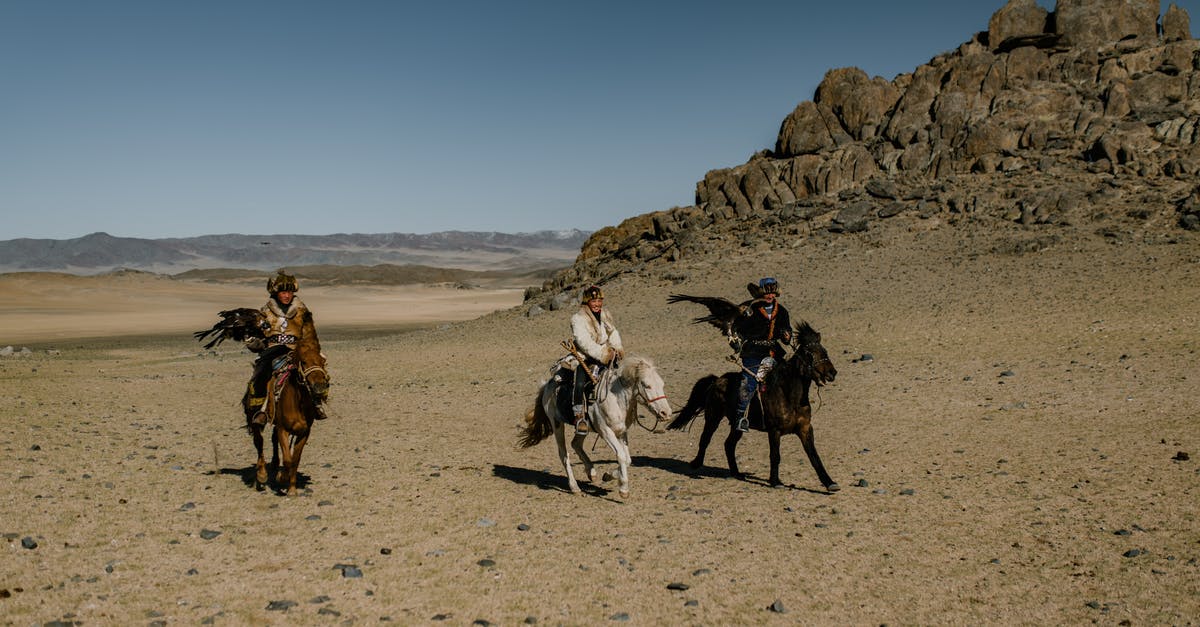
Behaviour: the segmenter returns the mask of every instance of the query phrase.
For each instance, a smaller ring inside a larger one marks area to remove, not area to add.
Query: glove
[[[255,353],[260,353],[266,348],[266,344],[264,338],[246,338],[243,342],[247,349]]]

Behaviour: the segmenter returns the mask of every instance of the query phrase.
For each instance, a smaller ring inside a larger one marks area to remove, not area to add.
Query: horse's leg
[[[597,473],[593,462],[583,446],[586,439],[586,434],[577,434],[572,438],[571,445],[572,449],[576,452],[578,458],[583,462],[588,481],[594,484],[597,482]]]
[[[554,423],[554,434],[557,446],[560,462],[562,463],[568,482],[568,486],[571,492],[578,495],[582,492],[575,478],[571,466],[565,438],[564,424],[556,420]]]
[[[700,438],[696,457],[689,464],[692,469],[697,469],[702,468],[707,449],[715,432],[720,424],[723,414],[720,410],[711,405],[705,408],[704,420],[705,420],[702,432]]]
[[[257,451],[257,456],[255,482],[255,488],[260,491],[263,490],[268,479],[264,455],[264,440],[261,426],[254,426],[252,429],[252,438]]]
[[[781,460],[780,447],[781,435],[779,429],[773,428],[768,431],[769,449],[770,471],[769,482],[771,486],[776,487],[782,485],[779,475],[779,468]]]
[[[826,490],[830,492],[840,491],[840,487],[828,474],[822,462],[816,449],[809,408],[805,406],[800,423],[799,436],[809,460]]]
[[[744,479],[744,475],[739,470],[736,459],[736,447],[744,432],[734,429],[731,424],[730,432],[725,441],[724,446],[728,465],[731,476],[736,479]]]
[[[297,486],[298,468],[300,463],[301,455],[308,438],[308,434],[306,432],[304,435],[296,437],[296,441],[291,445],[291,459],[288,465],[288,488],[287,492],[288,496],[297,496]]]
[[[629,482],[628,471],[631,460],[628,449],[623,443],[621,437],[617,435],[606,421],[602,419],[595,422],[599,433],[617,456],[618,466],[617,476],[618,480],[618,492],[622,498],[629,497]]]
[[[288,471],[291,466],[292,453],[290,436],[283,426],[279,424],[279,418],[275,426],[275,440],[280,453],[280,462],[276,468],[276,485],[282,490],[288,479]]]

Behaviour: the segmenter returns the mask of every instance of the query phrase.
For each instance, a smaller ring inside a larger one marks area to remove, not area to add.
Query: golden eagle
[[[251,338],[265,339],[264,330],[267,324],[265,315],[259,309],[245,308],[239,308],[218,312],[221,319],[211,329],[194,332],[193,336],[201,342],[213,336],[204,346],[205,349],[210,349],[227,339],[242,341]]]

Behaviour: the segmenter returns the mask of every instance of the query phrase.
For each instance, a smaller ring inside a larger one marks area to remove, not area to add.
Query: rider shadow
[[[247,487],[255,488],[257,471],[254,464],[244,468],[222,468],[218,471],[220,475],[237,475]],[[310,480],[309,476],[301,472],[297,472],[297,489],[302,490],[308,487]],[[273,478],[275,468],[268,466],[268,476]],[[280,492],[277,488],[271,485],[271,491]]]
[[[533,486],[543,490],[550,490],[569,493],[566,476],[545,471],[494,464],[493,469],[494,476],[519,484]],[[584,493],[594,496],[606,496],[612,492],[606,488],[584,481],[579,481],[580,488]],[[582,468],[576,470],[576,478],[580,479],[582,475]],[[598,460],[594,465],[598,467],[606,463]]]

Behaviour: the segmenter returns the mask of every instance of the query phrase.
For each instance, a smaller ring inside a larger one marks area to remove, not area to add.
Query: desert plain
[[[327,624],[778,625],[1038,624],[1189,625],[1200,623],[1200,369],[1200,237],[1187,231],[1098,233],[1086,227],[982,229],[900,217],[860,235],[801,234],[789,249],[754,247],[714,238],[709,255],[638,267],[603,286],[628,350],[654,359],[677,409],[700,376],[727,371],[727,347],[713,328],[689,323],[699,307],[665,302],[671,292],[744,299],[744,284],[761,276],[778,276],[790,313],[819,329],[840,375],[813,398],[817,448],[841,491],[824,491],[795,437],[783,440],[782,488],[769,488],[766,435],[752,431],[736,451],[747,482],[727,477],[720,429],[702,469],[690,468],[699,431],[665,431],[646,414],[631,433],[631,495],[621,499],[612,480],[584,484],[584,495],[570,495],[551,439],[527,450],[515,447],[517,431],[566,336],[573,307],[530,313],[519,286],[311,288],[299,294],[314,311],[333,379],[330,419],[316,423],[301,465],[302,495],[291,498],[252,488],[254,452],[237,407],[253,356],[232,342],[204,351],[190,333],[213,324],[218,309],[260,305],[266,294],[257,286],[176,281],[147,275],[102,278],[49,275],[0,276],[0,345],[17,349],[0,359],[0,529],[0,623],[15,625]],[[612,471],[614,455],[600,442],[592,455]]]

